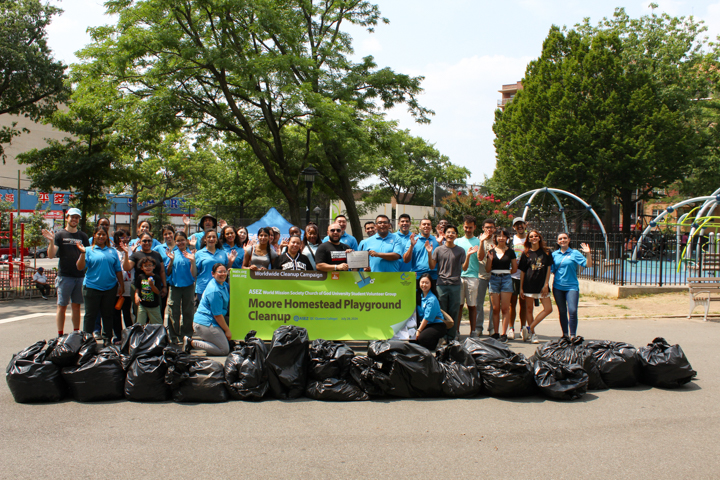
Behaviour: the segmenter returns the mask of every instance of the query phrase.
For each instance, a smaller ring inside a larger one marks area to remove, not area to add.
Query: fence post
[[[659,282],[658,286],[663,287],[663,279],[664,251],[665,235],[661,233],[660,237],[659,254],[659,263],[660,261],[659,270]]]

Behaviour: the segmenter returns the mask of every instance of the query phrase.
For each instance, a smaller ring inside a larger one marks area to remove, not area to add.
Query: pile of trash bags
[[[215,403],[231,400],[292,399],[303,397],[326,401],[361,401],[382,397],[411,398],[466,398],[481,395],[501,398],[526,397],[540,394],[555,400],[576,400],[590,390],[631,387],[640,383],[662,388],[679,388],[697,376],[679,345],[671,345],[660,337],[640,349],[626,343],[563,338],[540,345],[530,358],[512,351],[509,346],[491,338],[467,338],[463,344],[454,341],[432,352],[415,343],[398,340],[369,342],[367,355],[358,355],[345,343],[318,339],[310,342],[306,329],[286,324],[276,330],[269,346],[251,330],[243,341],[232,342],[233,348],[223,364],[209,358],[192,356],[169,344],[167,331],[163,325],[134,325],[124,331],[120,345],[100,348],[90,334],[74,332],[48,342],[40,341],[14,355],[6,369],[6,380],[15,400],[20,403],[56,402],[68,397],[81,402],[110,401],[124,399],[140,402],[174,402]]]

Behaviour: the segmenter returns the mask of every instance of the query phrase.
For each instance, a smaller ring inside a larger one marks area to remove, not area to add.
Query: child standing
[[[135,302],[138,306],[138,309],[136,322],[142,324],[150,323],[153,324],[163,324],[163,321],[160,308],[160,292],[159,287],[162,288],[162,280],[154,278],[154,270],[156,266],[155,260],[150,257],[144,257],[137,263],[141,271],[136,275],[135,280],[136,293],[135,294]],[[159,281],[159,286],[155,283]]]

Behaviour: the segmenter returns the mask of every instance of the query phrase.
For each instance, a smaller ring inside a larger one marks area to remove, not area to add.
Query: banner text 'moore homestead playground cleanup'
[[[283,324],[290,324],[306,328],[311,339],[323,338],[329,340],[373,340],[394,338],[408,338],[408,330],[415,328],[415,274],[411,272],[385,273],[353,272],[287,271],[278,270],[258,271],[232,269],[230,283],[230,326],[234,339],[241,339],[251,330],[256,330],[259,338],[269,340],[276,329]]]

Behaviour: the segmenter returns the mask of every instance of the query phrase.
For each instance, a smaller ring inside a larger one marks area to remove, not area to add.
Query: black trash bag
[[[384,372],[380,369],[380,365],[366,356],[356,356],[351,360],[350,375],[354,382],[365,392],[371,396],[380,397],[385,396],[384,390],[379,386],[384,383],[389,384],[389,380]]]
[[[233,399],[242,400],[261,399],[266,393],[269,387],[268,374],[266,366],[267,349],[262,339],[255,338],[256,331],[250,331],[246,336],[244,341],[237,342],[235,348],[226,359],[224,368],[225,378],[230,395]]]
[[[57,340],[48,356],[48,360],[54,363],[59,367],[67,367],[81,364],[86,362],[97,353],[97,343],[92,334],[85,332],[74,332],[57,337]]]
[[[609,388],[621,388],[632,387],[637,385],[640,374],[640,364],[637,358],[637,352],[634,346],[623,342],[603,341],[592,341],[587,343],[587,347],[593,354],[597,361],[598,368],[603,381]]]
[[[162,355],[164,350],[168,345],[168,336],[166,328],[160,324],[133,324],[132,326],[123,330],[121,337],[121,351],[123,355],[123,364],[126,369],[135,359],[141,356],[152,357]]]
[[[589,376],[579,364],[575,363],[564,363],[553,360],[537,360],[534,364],[534,375],[536,383],[541,392],[551,398],[561,400],[572,400],[581,398],[587,392],[589,380]]]
[[[462,346],[473,356],[481,376],[483,389],[489,395],[495,397],[517,397],[534,395],[537,390],[531,363],[526,359],[524,355],[513,352],[507,345],[492,338],[479,339],[475,338],[467,338]]]
[[[360,401],[369,400],[369,395],[354,383],[349,380],[337,378],[327,378],[323,380],[312,380],[308,382],[305,394],[308,397],[315,400],[332,401]]]
[[[375,381],[377,386],[381,388],[386,395],[408,398],[425,397],[438,397],[442,395],[442,388],[443,372],[438,362],[430,351],[420,345],[398,340],[371,342],[368,349],[368,357],[381,364],[381,370],[385,375],[375,375]]]
[[[348,378],[352,358],[355,356],[355,352],[349,347],[343,343],[324,340],[320,339],[316,339],[312,343],[309,350],[310,356],[310,362],[308,372],[309,379],[314,380],[323,380],[329,378]]]
[[[482,382],[479,371],[471,354],[457,341],[452,341],[451,343],[438,349],[435,354],[438,361],[443,372],[442,388],[443,394],[449,397],[467,397],[479,394],[482,388]]]
[[[222,364],[210,359],[189,355],[169,346],[164,352],[164,361],[168,367],[164,382],[172,389],[172,399],[177,402],[216,403],[228,401],[229,397],[226,386],[224,371]]]
[[[303,395],[307,381],[307,371],[309,360],[308,351],[309,341],[306,329],[289,325],[283,325],[274,332],[271,345],[266,360],[270,390],[277,399],[291,399],[298,398]]]
[[[602,390],[608,388],[601,377],[596,358],[583,342],[584,338],[579,336],[571,340],[566,337],[561,337],[560,339],[546,343],[538,347],[535,353],[529,360],[533,363],[538,360],[548,360],[566,364],[579,364],[585,370],[589,377],[588,390]]]
[[[162,356],[148,357],[143,356],[134,360],[127,372],[125,387],[125,397],[129,400],[143,402],[154,402],[165,401],[170,398],[170,389],[165,382],[165,376],[167,372],[167,366]]]
[[[658,337],[645,347],[638,349],[637,354],[641,369],[640,381],[645,384],[661,388],[677,388],[691,381],[698,374],[692,368],[681,347],[677,344],[672,346],[663,338]]]
[[[39,341],[14,355],[6,368],[6,381],[15,401],[19,403],[52,402],[60,401],[65,395],[66,387],[60,375],[60,369],[53,363],[47,360],[48,349],[43,349],[46,345],[46,341]]]
[[[78,401],[87,402],[112,400],[124,398],[124,392],[126,377],[119,354],[116,350],[107,348],[99,351],[97,355],[80,366],[62,368],[61,374],[73,398]]]

